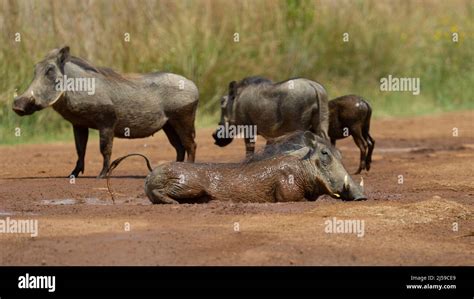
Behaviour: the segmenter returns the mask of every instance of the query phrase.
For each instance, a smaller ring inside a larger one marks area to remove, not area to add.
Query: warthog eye
[[[324,149],[321,150],[321,155],[319,161],[320,159],[321,164],[318,166],[327,166],[331,162],[331,158],[328,150],[324,148]]]
[[[47,74],[45,74],[47,78],[52,80],[55,79],[55,73],[54,68],[55,67],[51,66],[47,68],[46,73]]]

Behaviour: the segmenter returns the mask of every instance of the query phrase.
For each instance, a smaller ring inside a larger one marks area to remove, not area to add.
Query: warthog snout
[[[215,140],[215,144],[221,147],[227,146],[229,144],[233,141],[233,138],[228,138],[218,137],[217,130],[212,134],[212,136]]]
[[[31,114],[37,110],[35,106],[36,106],[33,97],[27,97],[21,96],[14,99],[13,106],[12,108],[14,112],[21,116]]]
[[[358,201],[359,200],[365,200],[368,198],[364,195],[363,191],[363,187],[362,180],[360,185],[358,185],[351,179],[349,175],[345,174],[344,181],[341,194],[340,195],[341,199],[344,200],[350,201],[354,200]]]

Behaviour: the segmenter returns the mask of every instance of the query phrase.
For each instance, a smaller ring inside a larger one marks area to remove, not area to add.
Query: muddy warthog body
[[[273,83],[269,80],[261,77],[248,77],[238,83],[234,81],[230,83],[228,95],[223,97],[221,101],[221,107],[222,113],[219,127],[213,135],[217,145],[225,146],[231,142],[232,138],[220,136],[224,126],[255,126],[257,134],[269,139],[284,135],[299,130],[309,130],[324,138],[328,138],[328,132],[329,116],[326,91],[323,86],[316,82],[302,78],[297,78],[278,83]],[[252,136],[244,136],[247,156],[251,155],[254,151],[254,141]]]
[[[356,95],[346,95],[329,101],[329,113],[330,117],[329,130],[329,134],[332,144],[335,145],[337,139],[342,139],[352,135],[354,141],[360,150],[360,163],[356,174],[359,174],[363,169],[370,170],[372,153],[375,145],[375,140],[371,137],[369,132],[370,128],[370,122],[372,110],[368,102]]]
[[[108,168],[112,150],[113,138],[142,138],[152,135],[161,129],[164,130],[170,142],[177,151],[177,161],[183,161],[187,151],[189,161],[194,161],[196,145],[194,141],[195,134],[194,123],[198,100],[198,90],[193,82],[179,75],[168,73],[156,73],[121,75],[110,69],[95,67],[82,59],[69,55],[69,47],[51,51],[46,58],[35,66],[35,77],[26,92],[14,100],[13,109],[18,115],[27,115],[50,106],[54,109],[73,125],[78,160],[71,175],[78,176],[80,172],[84,173],[84,160],[89,128],[100,130],[100,149],[104,160],[100,177],[104,176]],[[73,90],[58,90],[56,83],[60,76],[79,80],[93,79],[95,91],[93,95],[89,91]]]
[[[268,139],[265,147],[259,152],[249,157],[248,156],[246,161],[256,161],[262,159],[262,157],[269,157],[281,154],[288,154],[295,151],[299,150],[307,146],[307,135],[302,134],[302,131],[296,131],[276,138]],[[337,159],[341,160],[342,158],[341,154],[337,148],[332,147],[331,151]]]
[[[185,163],[175,162],[165,163],[153,169],[146,179],[145,184],[145,192],[150,200],[155,204],[201,202],[212,200],[218,200],[244,202],[276,202],[310,200],[314,200],[321,195],[325,194],[345,200],[354,200],[365,199],[362,190],[350,177],[340,161],[334,153],[334,149],[327,141],[315,136],[309,132],[304,133],[306,139],[305,144],[297,150],[283,154],[270,156],[266,153],[254,157],[246,162],[229,164],[223,163]],[[111,169],[115,168],[124,157],[112,163]]]

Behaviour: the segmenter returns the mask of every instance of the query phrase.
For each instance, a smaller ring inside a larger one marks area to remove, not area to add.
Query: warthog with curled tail
[[[139,154],[131,154],[116,160],[111,165],[109,173],[122,161],[129,156],[139,155],[145,158],[150,172],[145,181],[145,193],[153,204],[171,204],[195,202],[206,202],[212,200],[218,200],[242,202],[279,202],[309,200],[315,200],[321,195],[325,194],[345,200],[360,200],[366,198],[361,187],[352,180],[329,142],[308,132],[298,132],[301,136],[295,139],[303,140],[303,144],[297,144],[295,149],[278,145],[282,152],[268,150],[256,155],[243,163],[185,163],[175,162],[165,163],[152,169],[147,158]]]

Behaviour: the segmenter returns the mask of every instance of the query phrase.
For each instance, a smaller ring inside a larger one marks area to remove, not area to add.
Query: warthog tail
[[[115,200],[113,192],[110,186],[110,177],[111,175],[113,170],[125,159],[131,156],[139,156],[144,158],[146,162],[148,168],[150,172],[153,170],[150,163],[149,159],[145,156],[141,154],[135,153],[131,154],[129,154],[122,157],[118,158],[111,163],[107,171],[106,177],[107,179],[107,185],[108,191],[111,196],[113,202],[115,203]]]
[[[316,82],[319,86],[316,85],[312,82],[310,82],[310,85],[315,91],[318,103],[318,118],[319,124],[318,128],[313,128],[314,133],[325,139],[329,140],[329,117],[328,98],[324,88],[322,85]],[[319,89],[322,88],[324,92]]]

